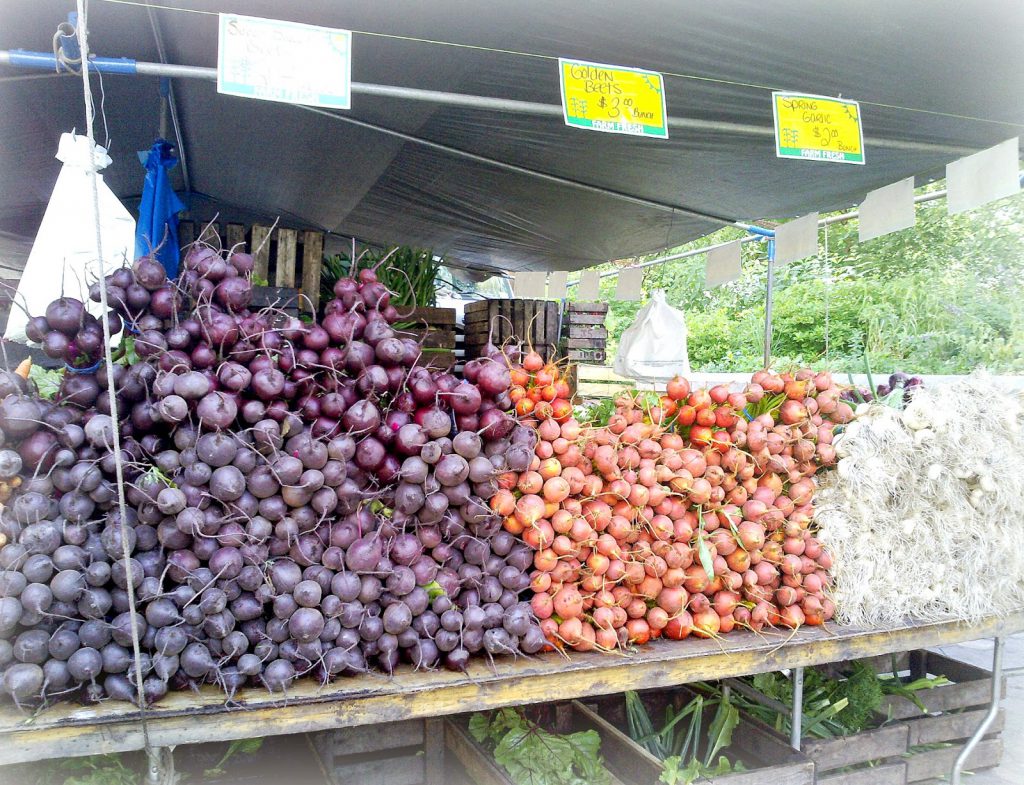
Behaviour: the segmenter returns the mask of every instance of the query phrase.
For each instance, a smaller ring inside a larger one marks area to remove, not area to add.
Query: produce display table
[[[988,618],[974,625],[955,623],[908,624],[889,629],[866,629],[831,625],[765,634],[733,633],[719,640],[657,641],[631,654],[574,653],[568,658],[556,653],[488,663],[475,660],[467,673],[415,671],[404,666],[392,677],[376,674],[340,679],[323,687],[308,679],[291,688],[286,701],[261,689],[246,689],[226,707],[223,694],[214,688],[172,694],[145,711],[151,745],[158,747],[303,732],[438,716],[501,707],[668,686],[841,661],[1024,632],[1024,608],[1008,617]],[[124,702],[110,702],[94,706],[59,704],[31,716],[6,705],[0,712],[0,764],[143,749],[144,742],[139,710]]]

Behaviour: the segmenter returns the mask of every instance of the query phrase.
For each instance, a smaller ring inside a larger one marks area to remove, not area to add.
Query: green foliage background
[[[857,373],[863,373],[865,348],[873,371],[961,375],[981,366],[1002,374],[1024,373],[1024,193],[964,214],[949,217],[944,198],[917,205],[917,226],[860,244],[856,219],[828,226],[828,260],[824,254],[825,230],[819,230],[819,256],[777,268],[772,354],[777,368],[797,362]],[[705,255],[651,267],[644,276],[644,301],[657,288],[665,291],[670,304],[685,311],[689,332],[688,344],[691,367],[698,372],[751,372],[762,366],[767,249],[761,242],[743,244],[743,277],[709,292],[704,290]],[[632,322],[643,303],[614,301],[616,277],[601,280],[601,298],[609,303],[609,365],[622,333]],[[746,236],[742,229],[728,228],[675,250],[683,251]]]

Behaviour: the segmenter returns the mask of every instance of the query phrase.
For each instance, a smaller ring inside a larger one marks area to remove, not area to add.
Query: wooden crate
[[[312,746],[331,785],[440,785],[445,782],[443,768],[444,742],[444,730],[441,719],[411,720],[375,725],[360,726],[308,734]]]
[[[772,730],[755,719],[741,716],[740,725],[733,731],[732,744],[722,752],[733,762],[740,760],[744,765],[746,770],[715,777],[714,785],[814,785],[814,767],[812,762],[801,753],[794,750]],[[662,762],[628,736],[624,695],[616,695],[588,700],[579,709],[604,721],[618,739],[617,744],[629,748],[640,763],[632,765],[637,785],[658,785]],[[640,696],[656,726],[661,722],[665,706],[672,702],[682,707],[696,694],[686,686],[677,689],[641,692]],[[709,709],[702,727],[706,731],[712,718],[713,709]],[[702,779],[700,783],[710,782]]]
[[[456,319],[455,310],[451,308],[417,307],[411,310],[399,308],[401,318],[396,324],[397,329],[421,342],[424,350],[420,360],[421,364],[435,368],[451,369],[456,363]]]
[[[575,703],[566,703],[557,707],[559,733],[595,730],[601,738],[600,753],[611,776],[608,785],[637,785],[647,781],[656,782],[661,769],[659,763],[656,773],[647,762],[637,759],[632,749],[622,745],[620,735],[599,717]],[[473,738],[468,729],[468,715],[445,720],[445,745],[448,756],[448,777],[450,781],[467,780],[475,785],[513,785],[513,781],[495,761],[489,752]],[[641,779],[636,776],[637,769],[644,774]],[[461,765],[461,771],[455,766],[455,762]]]
[[[909,730],[904,722],[870,730],[849,736],[832,739],[804,739],[801,743],[801,751],[815,763],[816,781],[819,785],[903,785],[906,781],[906,764],[902,757],[908,749]]]
[[[558,355],[558,347],[561,328],[561,311],[558,301],[512,299],[508,300],[482,300],[467,304],[464,313],[466,359],[472,359],[480,356],[489,337],[496,346],[512,341],[534,349],[547,360],[554,360]]]
[[[563,315],[560,348],[561,355],[567,357],[571,362],[584,363],[603,363],[606,359],[606,348],[608,333],[605,324],[608,304],[601,302],[568,302],[565,307],[565,311]]]
[[[559,354],[574,363],[598,364],[603,363],[607,360],[607,354],[603,339],[600,346],[580,346],[584,343],[597,343],[592,339],[563,339],[559,344]]]
[[[255,224],[250,227],[234,223],[223,224],[218,223],[206,224],[190,221],[180,221],[178,230],[179,246],[183,249],[193,241],[200,240],[218,248],[234,248],[254,254],[254,274],[256,278],[266,280],[275,287],[296,288],[304,295],[299,306],[302,311],[316,311],[319,304],[320,281],[325,237],[323,232]]]
[[[924,712],[913,702],[901,696],[886,696],[876,715],[877,727],[848,736],[830,739],[803,738],[800,749],[815,765],[818,785],[905,785],[924,782],[948,774],[963,744],[979,725],[986,712],[991,693],[991,677],[986,671],[927,651],[916,651],[898,655],[895,660],[898,671],[916,678],[924,675],[945,676],[955,683],[917,692],[918,697],[929,711]],[[1005,721],[1004,711],[1000,711],[988,734],[969,759],[968,770],[982,769],[998,765],[1002,752],[1001,732]],[[892,657],[871,658],[869,662],[880,674],[892,672]],[[927,749],[927,745],[951,745]],[[780,742],[789,740],[778,734]]]
[[[253,293],[250,308],[254,311],[269,307],[277,309],[294,316],[298,314],[300,301],[299,290],[295,288],[267,286],[253,286]]]
[[[991,699],[992,677],[988,671],[929,651],[916,651],[905,656],[912,676],[924,675],[945,676],[953,683],[916,693],[928,711],[924,714],[916,704],[900,696],[887,696],[879,715],[907,724],[909,730],[906,783],[919,783],[948,774],[964,743],[976,730],[986,713]],[[974,771],[999,765],[1003,752],[1001,734],[1005,724],[1005,712],[1000,710],[984,739],[968,759],[967,769]],[[951,742],[951,747],[924,749],[920,747]],[[1001,693],[1005,695],[1006,685],[1004,676]]]

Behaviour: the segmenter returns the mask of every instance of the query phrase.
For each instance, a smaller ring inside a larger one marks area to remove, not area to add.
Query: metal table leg
[[[149,750],[147,762],[146,785],[161,785],[162,783],[174,781],[173,747],[156,747]]]
[[[951,775],[951,785],[960,785],[962,772],[969,756],[974,749],[984,736],[990,726],[997,716],[1001,699],[1002,665],[1003,651],[1005,640],[997,636],[994,640],[993,662],[991,675],[992,679],[992,696],[988,712],[977,729],[967,742],[954,763]]]
[[[802,725],[802,708],[804,681],[804,671],[803,667],[794,668],[793,677],[793,701],[791,719],[791,744],[792,748],[798,751],[801,749]]]

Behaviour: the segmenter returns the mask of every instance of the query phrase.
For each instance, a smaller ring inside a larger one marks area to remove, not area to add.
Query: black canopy
[[[1018,2],[870,0],[838,4],[814,2],[640,2],[525,0],[507,3],[304,0],[300,2],[159,0],[194,12],[153,8],[168,63],[215,66],[218,19],[212,12],[225,11],[352,29],[354,81],[559,105],[557,56],[663,71],[671,137],[661,141],[590,132],[565,126],[560,116],[451,106],[445,103],[355,94],[351,110],[333,117],[292,106],[218,95],[213,81],[174,79],[192,190],[203,210],[219,209],[223,219],[272,218],[377,242],[398,242],[430,247],[470,266],[503,269],[570,269],[681,244],[731,221],[795,215],[857,204],[867,191],[910,175],[937,177],[949,161],[1017,135],[1024,126],[1024,7]],[[0,231],[33,234],[60,167],[54,156],[60,132],[85,127],[80,80],[0,66]],[[776,159],[772,134],[771,88],[860,99],[868,162],[862,166]],[[105,75],[102,82],[112,164],[104,176],[129,205],[140,193],[144,173],[135,152],[149,147],[160,125],[157,77]],[[99,56],[160,60],[150,13],[141,3],[90,1],[90,48]],[[75,5],[67,0],[6,0],[0,19],[0,48],[49,51],[56,26]]]

